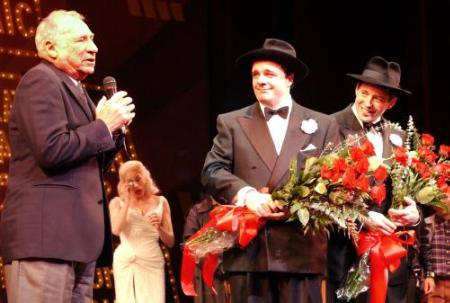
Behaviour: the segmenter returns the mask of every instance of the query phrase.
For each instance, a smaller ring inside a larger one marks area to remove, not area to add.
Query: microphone
[[[117,84],[116,79],[110,76],[108,76],[103,79],[103,91],[104,91],[107,98],[108,99],[110,99],[117,91]]]
[[[117,84],[116,79],[110,76],[108,76],[103,79],[103,90],[108,100],[109,99],[117,92]],[[126,130],[125,126],[123,126],[118,130],[120,134],[124,136],[123,139],[123,149],[125,153],[126,158],[130,161],[131,157],[128,152],[125,140],[125,134]]]

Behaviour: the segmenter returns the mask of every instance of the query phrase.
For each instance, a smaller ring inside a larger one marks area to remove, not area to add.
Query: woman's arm
[[[111,222],[112,232],[114,235],[119,236],[122,229],[125,224],[127,214],[129,206],[128,199],[123,199],[119,197],[115,197],[110,203],[109,206],[111,218]],[[121,207],[120,203],[122,201],[123,201],[123,205]]]
[[[172,247],[174,244],[174,236],[172,224],[170,207],[168,202],[166,198],[165,197],[161,197],[163,205],[163,208],[161,224],[159,227],[159,232],[160,238],[163,243],[169,247]]]

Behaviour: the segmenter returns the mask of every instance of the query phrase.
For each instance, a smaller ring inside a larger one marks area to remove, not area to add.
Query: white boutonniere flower
[[[394,133],[390,134],[389,139],[391,143],[395,146],[400,147],[403,145],[403,141],[401,137],[397,134]]]
[[[318,128],[318,124],[317,123],[314,119],[311,118],[307,120],[303,120],[301,124],[301,129],[304,133],[308,134],[312,134],[316,132]]]

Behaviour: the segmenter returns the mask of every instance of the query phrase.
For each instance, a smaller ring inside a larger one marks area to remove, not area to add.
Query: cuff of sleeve
[[[417,222],[409,226],[412,227],[416,227],[420,224],[422,220],[422,216],[419,215],[419,218]]]
[[[256,191],[256,189],[254,188],[249,186],[245,186],[239,190],[236,196],[236,201],[235,205],[238,206],[244,206],[247,194],[252,191]]]

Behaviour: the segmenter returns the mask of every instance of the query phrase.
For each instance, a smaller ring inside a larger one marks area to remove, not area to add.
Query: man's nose
[[[98,52],[98,48],[94,42],[94,41],[91,40],[89,44],[87,50],[88,48],[88,51],[92,53],[96,53]]]
[[[263,76],[265,75],[260,75],[259,77],[258,75],[257,82],[257,83],[262,84],[268,83],[267,82],[267,77]]]

